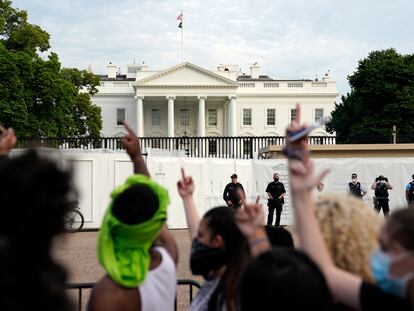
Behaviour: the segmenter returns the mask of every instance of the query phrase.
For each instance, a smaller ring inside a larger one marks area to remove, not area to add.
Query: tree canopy
[[[102,125],[100,108],[91,103],[90,96],[97,92],[96,86],[100,83],[98,77],[84,70],[69,68],[62,68],[56,53],[51,52],[47,57],[41,57],[38,52],[45,52],[50,48],[49,41],[49,34],[36,25],[28,24],[26,12],[12,7],[11,1],[1,0],[0,5],[0,123],[7,127],[13,127],[18,135],[29,137],[48,137],[99,136]]]
[[[413,135],[414,121],[414,55],[404,55],[397,53],[395,49],[384,50],[371,52],[368,57],[360,61],[356,70],[348,79],[351,89],[347,95],[342,97],[342,102],[335,105],[335,109],[332,113],[332,122],[326,127],[329,132],[336,132],[337,136],[387,136],[391,134],[393,125],[397,125],[398,135]]]

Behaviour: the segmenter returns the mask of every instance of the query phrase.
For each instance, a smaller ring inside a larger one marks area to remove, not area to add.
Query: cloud
[[[246,73],[253,62],[261,63],[263,72],[277,78],[311,78],[320,77],[329,69],[338,83],[338,89],[342,94],[349,90],[346,77],[354,71],[359,59],[366,57],[370,51],[392,47],[403,53],[413,53],[414,42],[410,40],[414,22],[411,18],[414,14],[414,3],[410,0],[387,1],[383,0],[346,1],[312,0],[255,0],[218,0],[213,2],[200,0],[143,1],[75,0],[45,1],[41,0],[15,0],[13,5],[28,11],[30,21],[39,25],[51,34],[52,50],[57,52],[63,65],[69,67],[86,68],[90,63],[96,73],[105,73],[109,61],[119,66],[123,72],[127,63],[144,61],[152,68],[163,69],[181,62],[180,47],[180,35],[176,18],[180,11],[184,10],[184,43],[185,59],[207,69],[215,68],[220,63],[237,63]]]

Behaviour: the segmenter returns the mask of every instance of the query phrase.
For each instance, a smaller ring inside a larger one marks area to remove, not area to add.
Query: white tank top
[[[147,311],[174,310],[174,305],[176,294],[176,287],[177,283],[176,272],[176,267],[172,258],[164,248],[160,247],[155,247],[155,250],[159,252],[161,256],[161,264],[153,270],[149,270],[146,278],[142,284],[138,287],[141,299],[141,311]]]

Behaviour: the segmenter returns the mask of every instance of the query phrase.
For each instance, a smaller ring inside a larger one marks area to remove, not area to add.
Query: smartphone
[[[332,118],[328,117],[324,117],[320,119],[316,122],[316,123],[306,127],[300,128],[299,130],[292,132],[288,134],[288,139],[291,143],[292,142],[296,141],[306,136],[313,130],[321,126],[330,122]]]

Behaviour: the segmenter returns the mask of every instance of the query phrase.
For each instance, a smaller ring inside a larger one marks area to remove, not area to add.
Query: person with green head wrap
[[[133,131],[125,124],[127,132],[122,142],[134,166],[134,174],[127,178],[125,183],[115,188],[111,194],[111,201],[103,219],[98,239],[97,252],[99,261],[107,273],[92,291],[87,310],[149,310],[173,310],[176,292],[176,273],[175,269],[178,259],[178,252],[176,244],[166,225],[167,209],[169,198],[167,190],[151,179],[144,160],[141,154],[139,140]]]

